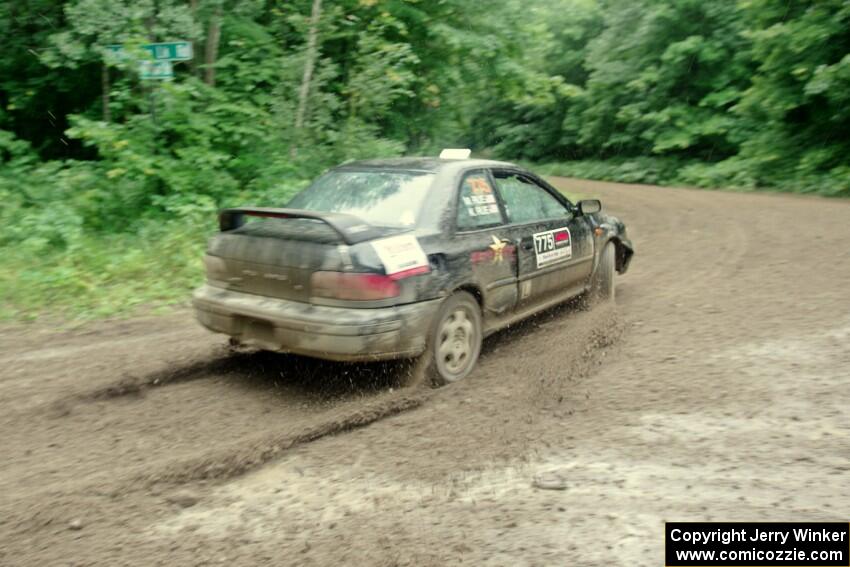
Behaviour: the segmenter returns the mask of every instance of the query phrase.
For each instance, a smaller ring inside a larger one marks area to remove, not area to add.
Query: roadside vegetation
[[[538,163],[542,172],[608,180],[749,190],[758,188],[850,197],[850,4],[842,0],[740,0],[734,3],[693,0],[504,0],[487,6],[465,0],[297,0],[293,1],[225,0],[41,0],[25,3],[0,1],[0,34],[5,40],[0,62],[0,248],[0,319],[99,317],[183,301],[200,278],[200,254],[218,208],[232,204],[280,204],[324,168],[354,158],[437,153],[441,147],[471,147],[479,155]],[[174,64],[174,80],[142,80],[137,70],[146,42],[191,40],[195,58]],[[125,58],[105,49],[119,44]]]

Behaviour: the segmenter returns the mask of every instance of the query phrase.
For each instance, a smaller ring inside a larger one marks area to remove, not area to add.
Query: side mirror
[[[602,205],[600,200],[592,199],[587,200],[582,200],[578,202],[578,208],[580,215],[586,215],[596,213],[602,211]]]

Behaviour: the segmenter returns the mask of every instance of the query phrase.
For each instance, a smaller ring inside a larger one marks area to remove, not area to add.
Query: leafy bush
[[[677,160],[666,158],[633,158],[635,159],[605,160],[584,160],[550,163],[539,166],[539,171],[548,175],[555,175],[622,182],[626,183],[673,184],[677,178],[676,173],[680,165]]]
[[[480,155],[545,163],[548,173],[617,181],[749,190],[762,188],[850,197],[850,5],[844,0],[706,2],[702,0],[503,0],[482,11],[477,3],[352,0],[327,1],[314,19],[311,2],[183,1],[42,0],[31,11],[0,3],[0,31],[6,46],[0,58],[0,252],[14,269],[0,276],[4,316],[17,317],[53,311],[110,313],[143,301],[177,301],[198,278],[197,253],[217,208],[238,204],[283,204],[293,191],[327,167],[351,159],[436,152],[442,147],[471,147]],[[138,67],[144,43],[177,37],[195,42],[195,61],[176,63],[174,81],[140,81]],[[109,44],[122,44],[125,58],[103,49]],[[207,42],[218,46],[217,55],[203,53]]]
[[[118,234],[107,238],[85,235],[78,237],[69,248],[48,248],[35,255],[24,246],[8,246],[1,249],[6,269],[0,273],[0,319],[31,319],[44,316],[55,318],[93,318],[131,312],[143,306],[186,303],[191,289],[202,280],[201,260],[205,236],[211,229],[208,218],[205,224],[149,222],[140,227],[137,234]]]

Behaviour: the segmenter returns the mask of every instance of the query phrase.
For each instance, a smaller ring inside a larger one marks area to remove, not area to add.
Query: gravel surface
[[[200,330],[186,310],[162,317],[96,323],[71,332],[19,326],[0,327],[0,541],[1,565],[662,565],[664,520],[846,520],[850,511],[850,244],[850,202],[781,195],[724,193],[555,179],[567,191],[602,198],[605,207],[625,220],[638,251],[629,274],[618,279],[618,305],[585,311],[569,304],[487,339],[479,366],[466,381],[439,390],[399,388],[404,368],[397,364],[343,365],[272,354],[230,354],[221,338]]]

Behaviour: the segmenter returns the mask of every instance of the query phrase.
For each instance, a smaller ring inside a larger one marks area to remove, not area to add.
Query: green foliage
[[[5,269],[0,275],[0,319],[31,319],[44,316],[55,319],[104,317],[136,311],[143,306],[185,304],[192,288],[200,283],[202,274],[201,263],[205,232],[211,229],[207,218],[206,223],[198,225],[149,222],[138,228],[135,234],[117,234],[107,238],[85,235],[75,238],[73,246],[66,248],[53,247],[40,251],[36,261],[28,246],[3,248]]]
[[[734,4],[726,2],[702,2],[698,0],[681,0],[676,2],[641,2],[617,3],[618,8],[607,13],[605,30],[590,43],[587,62],[590,70],[578,139],[584,145],[595,146],[601,155],[631,154],[682,155],[707,159],[730,155],[734,148],[735,123],[727,111],[737,100],[747,74],[746,45],[740,36],[741,28]]]
[[[682,165],[680,161],[674,158],[638,157],[603,160],[580,160],[564,162],[555,162],[541,165],[536,169],[543,174],[591,179],[606,180],[627,183],[637,183],[670,185],[681,183],[677,175]]]
[[[787,187],[789,180],[797,179],[804,190],[826,194],[850,196],[850,186],[847,182],[848,156],[850,149],[850,4],[841,0],[825,0],[815,3],[772,0],[752,0],[741,4],[750,26],[746,35],[751,39],[753,58],[759,69],[737,108],[738,113],[750,123],[751,136],[741,142],[741,156],[746,159],[759,184]]]
[[[749,189],[758,187],[850,197],[847,173],[850,151],[850,7],[841,0],[817,2],[774,0],[742,0],[738,2],[704,2],[700,0],[610,0],[582,3],[574,0],[551,4],[525,15],[529,31],[541,17],[547,24],[533,42],[555,58],[527,58],[526,74],[544,73],[561,82],[537,91],[554,95],[520,103],[505,95],[488,101],[477,118],[489,135],[480,138],[502,155],[536,161],[556,161],[559,169],[607,179]]]
[[[417,153],[435,154],[441,147],[471,147],[481,155],[546,163],[550,173],[623,181],[743,189],[767,188],[850,197],[850,5],[844,0],[742,0],[723,2],[696,0],[505,0],[485,6],[466,0],[324,0],[318,22],[311,22],[312,1],[208,0],[34,0],[27,3],[0,1],[0,33],[5,39],[0,68],[0,251],[13,267],[0,280],[4,317],[56,311],[108,313],[143,302],[181,299],[199,277],[197,255],[218,207],[241,203],[277,205],[325,168],[351,159]],[[193,40],[195,60],[176,64],[173,82],[140,81],[138,70],[145,42]],[[110,44],[122,44],[126,58],[103,49]],[[309,83],[301,84],[309,60],[314,64]],[[315,32],[315,52],[308,38]]]

